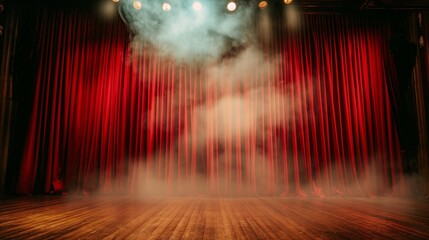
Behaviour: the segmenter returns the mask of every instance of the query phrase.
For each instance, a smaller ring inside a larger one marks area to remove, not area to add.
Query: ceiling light
[[[171,10],[171,5],[168,3],[166,2],[162,4],[162,9],[167,12]]]
[[[136,10],[140,10],[142,6],[141,2],[139,1],[135,1],[133,2],[133,6]]]
[[[202,10],[202,4],[200,2],[196,1],[193,3],[193,9],[198,12]]]
[[[262,9],[266,7],[267,7],[268,4],[267,1],[263,0],[264,1],[259,2],[258,6],[260,6],[258,7]]]
[[[235,11],[237,8],[237,4],[235,2],[231,1],[227,4],[227,10],[231,12]]]

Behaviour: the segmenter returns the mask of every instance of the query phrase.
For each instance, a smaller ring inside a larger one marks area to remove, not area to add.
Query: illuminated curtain
[[[307,15],[302,18],[301,27],[294,29],[281,24],[272,24],[270,36],[260,34],[257,38],[260,43],[218,63],[191,63],[177,62],[143,43],[130,45],[128,28],[119,20],[102,22],[91,14],[57,11],[45,11],[37,24],[39,61],[34,103],[17,186],[17,193],[48,192],[57,181],[63,182],[65,191],[113,193],[131,193],[281,195],[364,195],[397,193],[402,171],[398,150],[398,141],[392,117],[387,84],[394,77],[389,53],[386,23],[379,19],[363,20],[347,16]]]

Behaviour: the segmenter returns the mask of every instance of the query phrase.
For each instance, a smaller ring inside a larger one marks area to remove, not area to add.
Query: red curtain
[[[60,11],[45,11],[37,25],[39,62],[34,102],[17,189],[17,193],[48,192],[54,183],[62,181],[66,191],[113,193],[221,194],[304,195],[355,195],[396,193],[402,170],[398,150],[398,141],[393,123],[387,85],[394,78],[388,48],[388,25],[379,19],[324,15],[304,15],[299,28],[288,28],[286,24],[272,24],[268,36],[265,28],[258,37],[259,44],[219,63],[188,63],[175,61],[145,44],[131,44],[127,27],[119,20],[102,22],[91,14]]]

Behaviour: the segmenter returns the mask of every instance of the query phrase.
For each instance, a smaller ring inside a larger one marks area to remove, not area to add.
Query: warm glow
[[[235,2],[229,2],[227,5],[227,10],[231,12],[236,10],[237,6]]]
[[[100,12],[102,16],[107,18],[108,19],[115,17],[117,12],[117,7],[115,2],[110,1],[106,1],[101,3],[103,4],[101,5],[100,6]]]
[[[300,24],[300,14],[299,9],[295,6],[291,5],[289,6],[284,8],[284,12],[283,17],[284,25],[288,27],[290,29],[295,29],[299,28]]]
[[[116,3],[120,1],[118,0],[111,0]]]
[[[260,9],[261,7],[261,9],[266,7],[268,5],[267,1],[261,1],[258,5]]]
[[[285,5],[286,4],[288,4],[292,3],[293,0],[284,0]]]
[[[197,1],[193,3],[193,9],[196,11],[201,11],[202,9],[202,4],[199,2]]]
[[[168,3],[163,3],[162,8],[163,10],[168,12],[169,11],[171,10],[171,5]]]
[[[135,1],[133,2],[133,6],[136,10],[140,10],[142,6],[141,2],[137,1]]]

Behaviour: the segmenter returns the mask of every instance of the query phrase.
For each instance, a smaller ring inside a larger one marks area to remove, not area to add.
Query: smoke
[[[244,3],[235,13],[227,13],[225,6],[223,1],[202,1],[202,10],[198,12],[193,9],[192,5],[194,1],[190,0],[178,1],[180,0],[170,1],[171,7],[171,11],[163,11],[161,6],[162,2],[156,1],[142,1],[142,6],[140,10],[133,9],[133,0],[120,1],[119,12],[123,19],[128,25],[134,34],[133,39],[134,43],[146,42],[163,53],[174,58],[179,61],[196,61],[212,59],[215,60],[232,49],[247,45],[249,41],[249,31],[253,13],[253,8],[246,7]]]
[[[274,182],[275,178],[267,178],[266,169],[274,167],[268,165],[263,147],[268,138],[272,138],[277,128],[293,120],[297,114],[306,111],[307,100],[312,92],[312,85],[296,89],[287,82],[293,82],[278,75],[284,63],[281,57],[271,52],[267,54],[258,48],[256,32],[259,30],[261,35],[271,35],[268,14],[262,29],[254,29],[253,22],[255,7],[244,4],[234,13],[227,13],[223,1],[212,1],[202,2],[203,10],[199,13],[192,9],[192,0],[170,2],[172,10],[165,13],[160,6],[161,2],[143,2],[140,12],[134,9],[131,1],[121,1],[119,12],[133,33],[131,45],[136,54],[143,45],[148,46],[148,50],[172,59],[179,68],[184,65],[197,66],[200,82],[191,81],[174,85],[175,89],[168,89],[169,96],[174,96],[174,100],[168,104],[164,95],[156,96],[147,115],[156,116],[157,125],[164,126],[169,120],[185,128],[178,133],[169,153],[161,149],[148,159],[134,159],[131,165],[132,172],[126,181],[136,188],[136,192],[150,195],[210,193],[233,194],[249,194],[258,192],[255,188],[264,189],[268,182]],[[244,168],[254,173],[256,184],[245,181],[235,174]],[[257,147],[252,145],[252,156],[245,156],[247,151],[244,146],[250,135]],[[179,111],[171,118],[170,109],[188,109],[186,118],[182,116],[178,120]],[[198,93],[180,97],[185,89],[198,89]],[[197,163],[191,163],[191,153],[195,156]],[[156,167],[147,166],[146,162],[157,163]],[[243,168],[236,164],[243,161]],[[177,80],[180,76],[172,76],[173,80]],[[248,161],[252,157],[252,167]],[[133,176],[143,176],[136,180]],[[237,193],[237,188],[244,192]]]
[[[201,12],[193,11],[191,0],[169,2],[173,8],[168,12],[163,12],[160,1],[144,1],[140,11],[133,8],[131,0],[120,2],[119,12],[133,33],[131,46],[138,55],[140,46],[146,46],[149,50],[173,59],[176,65],[199,66],[198,73],[202,80],[197,86],[204,94],[185,96],[186,101],[175,100],[170,103],[165,101],[164,96],[156,96],[147,114],[156,117],[157,126],[164,126],[170,121],[177,123],[179,119],[167,119],[171,103],[177,111],[188,108],[186,122],[178,123],[179,126],[186,126],[177,135],[170,152],[161,149],[148,159],[138,159],[132,160],[130,176],[124,181],[133,187],[136,192],[150,195],[210,193],[233,194],[256,194],[255,184],[245,181],[236,171],[245,171],[235,164],[242,161],[248,172],[253,172],[257,188],[264,191],[269,182],[274,182],[275,168],[266,164],[266,151],[272,151],[262,147],[281,125],[290,123],[298,113],[303,114],[312,93],[312,86],[308,85],[295,89],[290,79],[281,79],[278,69],[282,69],[285,64],[281,57],[271,52],[266,54],[257,47],[257,31],[268,39],[271,35],[268,12],[259,29],[255,29],[254,22],[256,8],[242,3],[235,13],[226,13],[224,1],[202,1],[203,8]],[[256,146],[252,146],[251,157],[243,144],[251,138]],[[182,90],[177,83],[176,89],[168,89],[177,98]],[[188,162],[190,156],[190,152],[195,155],[197,164]],[[148,162],[157,163],[156,167],[147,165]],[[242,189],[243,193],[239,193],[233,189]],[[272,171],[269,178],[266,170]],[[160,173],[153,169],[163,169]],[[179,77],[173,75],[173,80]]]
[[[204,143],[213,136],[208,136],[210,128],[216,132],[216,140],[222,144],[224,140],[230,138],[235,139],[248,137],[250,133],[254,132],[257,141],[263,141],[269,133],[279,126],[292,120],[297,113],[305,111],[305,107],[308,97],[311,92],[304,88],[298,90],[289,85],[279,84],[279,76],[271,70],[281,68],[282,62],[280,58],[274,56],[267,58],[257,48],[249,47],[234,58],[209,67],[204,93],[205,97],[193,112],[192,118],[197,120],[197,129],[192,130],[198,132],[199,142]],[[250,74],[242,74],[251,69],[255,71]]]

